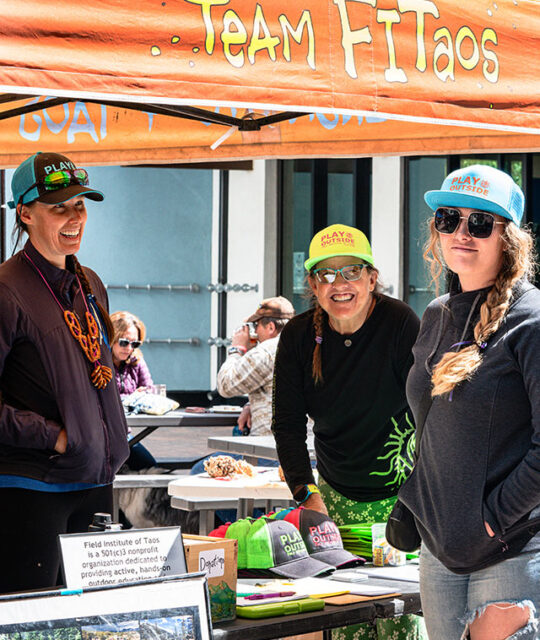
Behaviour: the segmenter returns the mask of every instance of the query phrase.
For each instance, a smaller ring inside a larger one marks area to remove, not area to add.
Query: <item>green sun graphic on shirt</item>
[[[388,467],[386,471],[372,472],[369,475],[388,476],[388,481],[384,486],[396,485],[400,486],[408,476],[413,467],[413,463],[415,446],[415,428],[407,413],[405,413],[405,421],[401,426],[393,417],[391,419],[394,426],[394,430],[390,435],[384,447],[389,449],[386,454],[377,458],[377,460],[388,460]]]

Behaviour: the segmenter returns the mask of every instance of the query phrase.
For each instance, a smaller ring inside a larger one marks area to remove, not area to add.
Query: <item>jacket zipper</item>
[[[104,420],[101,402],[101,398],[98,398],[98,406],[102,427],[104,434],[106,454],[106,479],[111,482],[113,481],[111,470],[112,470],[111,459],[110,443],[109,436],[106,424]]]
[[[507,532],[498,537],[498,541],[502,544],[502,554],[509,550],[509,546],[505,539],[505,537],[509,534],[513,535],[520,532],[524,530],[530,529],[529,533],[530,532],[533,536],[540,531],[540,518],[535,518],[532,520],[524,523],[514,528],[509,529]],[[537,528],[536,532],[534,531],[535,525]]]

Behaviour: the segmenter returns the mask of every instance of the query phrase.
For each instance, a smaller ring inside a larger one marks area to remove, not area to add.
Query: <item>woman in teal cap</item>
[[[127,427],[123,410],[113,377],[113,361],[109,345],[114,332],[107,312],[108,302],[106,289],[96,273],[80,264],[76,256],[81,244],[88,215],[84,198],[102,202],[104,195],[90,186],[87,172],[59,153],[36,153],[21,164],[13,173],[11,206],[15,211],[15,233],[29,236],[23,248],[0,266],[0,511],[3,515],[0,530],[0,593],[53,587],[59,583],[60,552],[57,535],[86,532],[95,512],[112,512],[113,500],[112,485],[116,472],[128,455]]]
[[[424,315],[407,384],[407,396],[415,417],[425,414],[415,470],[400,491],[400,498],[413,513],[422,539],[420,577],[422,604],[430,640],[447,640],[460,637],[474,640],[537,639],[540,591],[540,291],[527,280],[533,273],[532,238],[528,231],[519,227],[524,209],[524,195],[509,175],[488,166],[475,165],[450,173],[439,190],[427,192],[425,200],[435,213],[430,222],[431,237],[425,255],[431,263],[435,280],[444,268],[450,277],[450,293],[430,303]]]
[[[414,429],[405,397],[405,383],[412,360],[412,348],[418,332],[419,320],[407,304],[380,293],[370,244],[365,235],[355,228],[337,224],[322,230],[311,241],[308,259],[305,264],[314,301],[313,309],[290,320],[282,332],[275,361],[273,430],[284,475],[297,503],[330,515],[338,525],[362,522],[385,522],[395,501],[398,488],[411,470]],[[379,620],[376,625],[357,625],[334,633],[335,637],[409,640],[423,637],[423,622],[420,618],[404,616],[398,620]],[[306,414],[312,418],[319,483],[315,485],[306,444]]]

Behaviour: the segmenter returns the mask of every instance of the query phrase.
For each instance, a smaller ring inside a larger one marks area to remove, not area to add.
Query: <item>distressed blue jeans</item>
[[[540,552],[524,553],[482,570],[470,574],[460,575],[451,572],[443,565],[422,545],[420,556],[420,586],[423,610],[426,626],[430,640],[459,640],[467,637],[468,626],[489,604],[504,603],[516,604],[529,608],[530,614],[527,624],[509,637],[508,640],[536,640],[540,638],[538,627],[538,612],[540,608]]]

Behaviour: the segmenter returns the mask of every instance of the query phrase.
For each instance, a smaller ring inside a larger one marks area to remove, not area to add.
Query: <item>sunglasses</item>
[[[505,225],[505,223],[496,221],[492,214],[480,211],[472,211],[468,217],[462,215],[459,209],[444,207],[440,207],[435,211],[434,218],[434,224],[435,228],[439,233],[446,234],[453,234],[458,228],[462,219],[467,221],[467,227],[469,235],[474,238],[481,239],[486,239],[491,235],[495,224]]]
[[[25,195],[37,186],[41,186],[47,191],[55,191],[66,187],[72,184],[83,186],[89,185],[89,177],[87,171],[84,169],[74,169],[72,170],[61,170],[53,172],[47,175],[41,180],[31,185],[20,197],[19,202],[21,202]]]
[[[135,340],[131,341],[127,339],[123,338],[119,338],[118,341],[119,346],[123,348],[130,346],[131,346],[132,349],[136,349],[141,346],[142,342],[139,340]]]
[[[320,283],[327,284],[334,283],[338,274],[341,274],[342,278],[347,281],[355,281],[360,279],[363,269],[369,265],[362,263],[358,264],[345,266],[339,269],[329,268],[331,267],[325,267],[313,270],[313,274]]]

